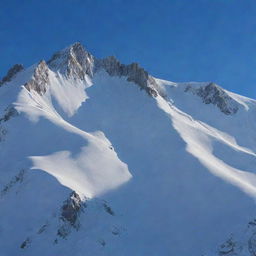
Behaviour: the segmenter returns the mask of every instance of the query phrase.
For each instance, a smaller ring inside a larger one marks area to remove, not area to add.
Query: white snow
[[[248,193],[254,198],[256,198],[256,175],[246,171],[237,169],[232,167],[227,164],[222,160],[214,156],[213,151],[213,146],[214,140],[218,140],[221,143],[226,144],[232,148],[233,150],[242,152],[251,155],[256,156],[250,149],[244,148],[237,145],[235,139],[221,132],[209,126],[205,127],[203,123],[193,120],[193,118],[185,114],[178,110],[173,106],[169,105],[163,98],[157,96],[157,101],[160,108],[164,110],[168,114],[169,114],[172,120],[174,128],[176,129],[187,144],[187,151],[193,155],[204,165],[211,171],[216,175],[239,187],[243,190]]]
[[[56,100],[58,104],[62,109],[69,117],[73,115],[81,105],[88,97],[86,94],[85,89],[92,85],[91,81],[90,81],[89,77],[86,77],[86,81],[85,82],[78,79],[74,80],[75,79],[70,79],[68,80],[64,78],[64,76],[58,73],[57,76],[52,72],[50,70],[50,85],[51,83],[50,92],[51,94]]]
[[[39,169],[43,170],[57,178],[60,183],[75,191],[80,194],[81,197],[86,197],[93,198],[128,181],[131,177],[126,164],[122,163],[117,157],[114,151],[104,147],[96,141],[91,141],[87,146],[82,148],[78,155],[72,156],[71,151],[63,151],[57,152],[48,156],[35,156],[31,157],[34,165],[33,169]]]
[[[164,255],[197,256],[213,252],[229,235],[241,231],[255,216],[256,178],[255,174],[256,158],[256,106],[255,101],[232,93],[226,92],[240,105],[237,114],[227,116],[214,105],[205,105],[198,96],[183,91],[187,85],[197,88],[209,83],[177,83],[156,79],[166,97],[151,97],[132,82],[127,82],[125,78],[111,77],[103,71],[96,73],[91,81],[87,76],[86,81],[68,79],[61,75],[50,71],[50,89],[42,96],[21,86],[31,77],[34,66],[17,75],[14,81],[0,88],[0,113],[3,114],[7,106],[15,101],[15,108],[22,114],[0,124],[8,132],[0,142],[1,173],[0,178],[0,192],[9,184],[8,188],[0,197],[0,255],[46,255],[112,255]],[[61,224],[60,213],[63,202],[73,189],[84,199],[89,197],[84,210],[79,216],[80,226],[78,230],[71,228],[71,232],[65,240],[56,235]],[[32,242],[25,250],[20,248],[21,243],[28,238]],[[17,181],[15,177],[21,170],[25,170],[23,181]],[[114,214],[107,212],[105,203],[111,208]],[[44,233],[37,232],[46,224]]]
[[[70,151],[61,151],[45,156],[29,156],[34,164],[33,169],[41,169],[54,176],[60,183],[77,192],[82,197],[87,197],[91,198],[116,187],[127,181],[131,178],[127,165],[121,162],[114,151],[110,149],[111,144],[107,139],[102,132],[91,134],[71,125],[61,117],[55,109],[52,103],[52,98],[55,97],[60,106],[68,115],[72,115],[86,98],[86,94],[84,90],[87,84],[81,81],[76,84],[73,81],[65,80],[62,76],[59,81],[51,71],[50,78],[51,89],[45,95],[41,96],[34,91],[29,92],[24,86],[22,89],[15,104],[18,111],[26,114],[31,121],[38,122],[39,118],[43,117],[69,132],[75,133],[83,139],[87,145],[81,148],[80,152],[76,155]],[[52,146],[49,143],[49,148]]]

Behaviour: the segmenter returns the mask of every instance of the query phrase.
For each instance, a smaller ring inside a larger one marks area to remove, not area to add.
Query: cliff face
[[[103,69],[111,76],[126,77],[127,77],[127,81],[133,82],[138,85],[141,87],[139,88],[146,90],[149,95],[156,97],[157,93],[156,88],[157,88],[157,84],[152,76],[149,75],[147,71],[146,71],[137,64],[139,63],[134,63],[127,65],[122,64],[114,57],[113,56],[100,60],[96,60],[96,71]]]
[[[49,71],[48,67],[45,62],[46,61],[40,61],[38,65],[36,67],[34,71],[34,73],[30,81],[28,82],[24,85],[28,91],[34,90],[35,91],[39,94],[42,95],[47,91],[47,86],[49,86]]]

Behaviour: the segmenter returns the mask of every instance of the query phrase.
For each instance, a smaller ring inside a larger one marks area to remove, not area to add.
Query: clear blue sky
[[[88,50],[97,57],[115,55],[122,63],[138,62],[154,76],[173,81],[214,81],[225,88],[244,95],[256,98],[256,0],[250,0],[39,0],[0,0],[0,76],[4,75],[9,67],[15,63],[23,63],[26,67],[40,60],[49,58],[52,53],[76,41],[82,42]]]

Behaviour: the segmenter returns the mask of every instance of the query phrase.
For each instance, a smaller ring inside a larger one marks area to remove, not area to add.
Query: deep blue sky
[[[76,41],[82,42],[88,50],[97,57],[102,57],[114,55],[123,63],[137,62],[154,76],[173,81],[213,81],[225,88],[244,95],[256,98],[256,0],[250,0],[39,0],[0,0],[0,76],[4,75],[9,67],[15,63],[21,63],[28,66],[42,59],[48,59],[52,53],[65,47]]]

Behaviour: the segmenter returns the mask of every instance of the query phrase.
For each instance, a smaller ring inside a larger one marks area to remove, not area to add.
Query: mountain
[[[42,60],[28,68],[15,64],[0,83],[0,256],[52,256],[56,255],[75,256],[93,255],[126,256],[158,255],[201,256],[233,255],[256,256],[256,214],[255,210],[256,186],[255,168],[256,164],[256,101],[230,92],[211,82],[198,82],[176,83],[155,78],[136,63],[123,65],[114,57],[99,59],[93,56],[79,42],[54,54],[49,61]]]

